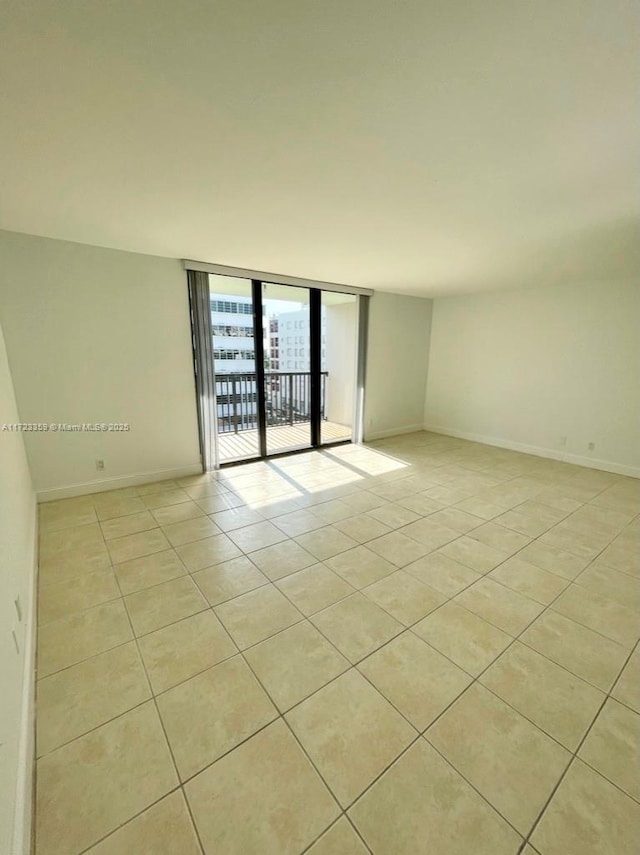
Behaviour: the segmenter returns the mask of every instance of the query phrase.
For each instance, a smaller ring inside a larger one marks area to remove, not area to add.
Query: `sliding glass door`
[[[355,423],[356,381],[356,360],[358,333],[358,296],[329,292],[319,288],[277,284],[260,280],[189,270],[189,281],[199,422],[205,467],[234,463],[351,440]]]
[[[215,275],[209,275],[213,370],[215,381],[215,401],[216,427],[219,462],[224,463],[253,458],[260,455],[258,409],[258,376],[256,366],[256,344],[253,295],[251,280]]]
[[[266,437],[267,455],[311,447],[311,335],[310,290],[305,288],[262,283],[262,301],[267,334],[265,341],[265,374],[264,378],[266,423]]]

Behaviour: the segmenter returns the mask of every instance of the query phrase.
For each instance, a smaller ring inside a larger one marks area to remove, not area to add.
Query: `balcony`
[[[256,456],[259,452],[258,426],[257,375],[254,371],[241,373],[217,374],[216,381],[217,424],[220,461],[224,463]],[[267,452],[271,454],[310,445],[310,372],[265,372],[265,401],[267,432]],[[322,373],[321,398],[321,437],[323,443],[351,439],[352,426],[330,421],[327,416],[328,371]]]

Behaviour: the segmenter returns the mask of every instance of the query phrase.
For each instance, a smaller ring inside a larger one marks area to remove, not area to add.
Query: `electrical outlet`
[[[104,460],[100,459],[99,459],[95,461],[96,465],[96,470],[101,471],[105,470],[105,465]]]
[[[561,436],[560,439],[560,446],[566,446],[567,442],[567,436]]]
[[[595,443],[593,442],[589,442],[588,445],[588,449],[589,451],[593,451],[595,448]]]

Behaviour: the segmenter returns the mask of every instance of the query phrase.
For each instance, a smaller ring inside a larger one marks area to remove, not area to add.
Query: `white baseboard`
[[[202,464],[198,462],[187,466],[170,469],[166,469],[91,481],[53,488],[38,490],[36,496],[39,503],[65,498],[68,498],[134,486],[161,480],[168,480],[202,473]]]
[[[25,623],[23,675],[17,775],[12,850],[12,855],[28,855],[32,852],[33,818],[33,798],[35,762],[35,683],[36,661],[36,603],[38,560],[38,532],[37,509],[34,502],[33,545],[33,553],[31,559],[32,570],[23,617]]]
[[[365,430],[365,442],[405,434],[422,431],[424,428],[423,424],[418,424],[414,425],[409,425],[401,427],[390,428],[385,430],[369,432]]]
[[[440,426],[425,424],[422,429],[435,433],[519,452],[550,459],[631,477],[640,478],[640,468],[614,462],[592,458],[560,451],[556,449],[544,448],[500,438],[487,436]]]

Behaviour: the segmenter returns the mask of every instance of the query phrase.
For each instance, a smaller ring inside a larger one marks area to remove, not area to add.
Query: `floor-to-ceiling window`
[[[252,280],[209,274],[209,282],[215,389],[216,430],[220,462],[226,462],[259,456],[258,383],[256,364],[256,343],[252,286]]]
[[[311,329],[310,290],[305,288],[262,283],[262,302],[268,329],[265,351],[265,376],[264,380],[265,396],[267,455],[311,446],[312,403],[311,396]]]
[[[357,368],[359,325],[358,301],[366,297],[309,285],[291,285],[254,278],[190,270],[189,279],[194,347],[194,358],[201,438],[205,468],[352,440],[357,419]]]

